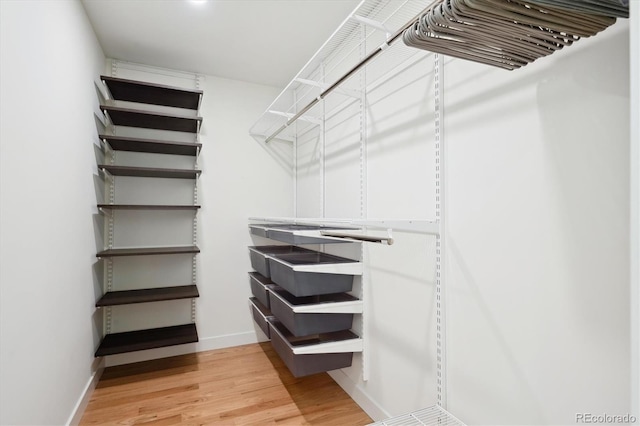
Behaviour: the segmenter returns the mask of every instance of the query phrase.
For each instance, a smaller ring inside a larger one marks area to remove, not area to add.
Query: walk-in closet
[[[633,0],[226,0],[119,1],[97,0],[4,0],[0,2],[1,105],[0,412],[0,425],[118,424],[511,425],[640,424],[640,174],[640,2]]]

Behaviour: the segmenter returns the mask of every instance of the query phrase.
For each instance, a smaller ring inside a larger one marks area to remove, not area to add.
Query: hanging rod
[[[299,118],[307,112],[321,100],[323,99],[335,89],[379,54],[386,49],[403,35],[404,31],[416,23],[420,17],[429,11],[442,0],[434,0],[424,9],[394,33],[381,45],[370,53],[357,64],[348,71],[327,88],[317,97],[310,102],[284,124],[265,139],[265,143],[269,142]]]

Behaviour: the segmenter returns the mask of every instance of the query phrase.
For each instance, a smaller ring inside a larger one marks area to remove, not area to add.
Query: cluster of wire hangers
[[[408,46],[510,70],[514,70],[572,44],[582,37],[593,36],[614,23],[617,17],[628,17],[628,0],[440,0],[403,33],[403,41]]]

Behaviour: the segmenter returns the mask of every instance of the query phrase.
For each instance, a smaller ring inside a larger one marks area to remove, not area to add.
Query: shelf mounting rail
[[[436,0],[431,2],[428,6],[419,13],[386,39],[386,41],[367,55],[359,62],[329,86],[292,117],[285,123],[266,138],[264,142],[267,143],[274,139],[283,131],[333,91],[354,74],[366,65],[383,51],[387,49],[392,44],[402,37],[404,31],[416,23],[419,18],[430,10],[442,0]]]

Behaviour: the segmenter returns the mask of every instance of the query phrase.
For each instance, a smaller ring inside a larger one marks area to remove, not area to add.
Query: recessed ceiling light
[[[197,5],[201,5],[206,3],[208,1],[206,0],[188,0],[192,3]]]

